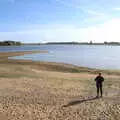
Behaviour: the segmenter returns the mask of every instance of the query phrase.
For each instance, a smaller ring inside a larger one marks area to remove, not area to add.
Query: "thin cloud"
[[[39,42],[46,42],[61,41],[61,42],[65,41],[69,41],[86,42],[90,42],[88,41],[93,40],[95,42],[113,41],[117,41],[120,42],[120,38],[119,34],[120,28],[120,19],[114,19],[97,26],[82,27],[70,26],[64,25],[60,26],[52,25],[48,27],[47,26],[40,28],[26,30],[14,32],[0,32],[0,39],[6,40],[5,39],[17,40],[21,41],[28,42],[35,40]],[[25,41],[28,40],[30,41]]]
[[[56,2],[60,3],[60,4],[65,6],[66,7],[70,7],[77,8],[81,9],[81,6],[79,4],[75,4],[75,2],[62,0],[56,0]]]
[[[83,12],[85,14],[89,14],[90,16],[90,17],[86,19],[89,19],[90,21],[94,20],[92,21],[96,20],[100,20],[102,18],[103,19],[104,17],[107,18],[105,17],[109,15],[104,14],[106,13],[100,12],[97,10],[87,9],[83,4],[83,7],[80,3],[80,0],[75,0],[74,2],[71,0],[67,1],[63,0],[55,0],[62,5],[63,5],[67,7],[77,8]],[[78,3],[80,4],[77,4]]]
[[[89,9],[88,10],[84,10],[85,13],[90,15],[89,16],[89,17],[84,19],[84,22],[93,22],[102,21],[100,22],[104,21],[103,22],[109,19],[110,18],[109,14],[108,14],[101,12]]]
[[[113,10],[118,11],[120,11],[120,8],[113,8]]]
[[[104,13],[93,10],[89,10],[91,9],[87,10],[84,10],[86,13],[97,16],[104,16],[105,14]]]

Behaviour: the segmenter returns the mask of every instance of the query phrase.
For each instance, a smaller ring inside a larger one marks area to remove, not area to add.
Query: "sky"
[[[110,42],[113,41],[120,42],[120,0],[0,0],[0,41],[7,40],[11,40],[20,41],[26,43],[38,43],[43,42],[41,43],[50,42],[88,42],[92,40],[94,42],[102,42],[106,41]]]

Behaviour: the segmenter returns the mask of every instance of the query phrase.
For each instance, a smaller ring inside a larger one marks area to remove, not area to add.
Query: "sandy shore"
[[[30,54],[41,53],[47,53],[49,51],[25,51],[21,52],[0,52],[0,59],[7,59],[8,57],[17,56],[18,56],[26,54]]]
[[[120,71],[100,70],[80,67],[64,64],[41,62],[37,62],[22,60],[7,60],[7,57],[26,54],[30,54],[34,52],[27,53],[23,52],[15,53],[5,53],[7,54],[0,53],[0,107],[0,111],[1,115],[9,120],[119,120],[120,116]],[[96,94],[96,90],[94,80],[97,72],[101,71],[105,77],[104,90],[104,94],[103,98],[97,99],[95,98]],[[5,119],[0,119],[3,120]]]

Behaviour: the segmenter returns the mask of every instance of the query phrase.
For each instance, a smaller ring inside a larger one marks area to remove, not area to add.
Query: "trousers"
[[[103,92],[102,87],[102,83],[96,83],[97,93],[98,96],[99,94],[99,90],[100,92],[102,97]]]

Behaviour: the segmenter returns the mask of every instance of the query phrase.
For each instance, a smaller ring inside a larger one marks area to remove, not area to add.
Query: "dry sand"
[[[95,98],[96,94],[96,91],[94,79],[97,72],[102,70],[98,70],[85,68],[62,64],[52,63],[37,62],[20,60],[7,60],[3,55],[0,61],[0,117],[5,117],[9,120],[119,120],[120,118],[120,75],[119,77],[120,71],[102,71],[105,78],[104,87],[104,93],[103,98],[97,99]],[[0,120],[5,120],[1,118],[0,118]]]

